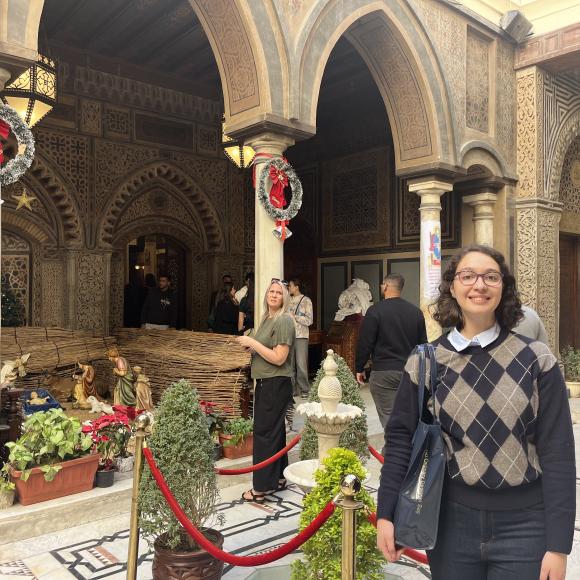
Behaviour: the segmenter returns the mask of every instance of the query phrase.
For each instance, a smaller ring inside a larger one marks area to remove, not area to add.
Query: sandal
[[[280,479],[278,483],[278,485],[276,489],[277,492],[280,492],[286,489],[287,487],[287,480],[285,479]]]
[[[253,488],[243,493],[241,497],[243,501],[253,503],[261,504],[265,503],[265,494],[255,493]],[[250,497],[247,497],[248,493]]]

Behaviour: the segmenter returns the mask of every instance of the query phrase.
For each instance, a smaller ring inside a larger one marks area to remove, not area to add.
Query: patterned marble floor
[[[128,543],[128,513],[88,524],[38,537],[22,542],[0,545],[0,580],[29,579],[49,580],[102,578],[118,580],[125,578]],[[295,534],[302,503],[302,492],[294,486],[272,496],[272,501],[264,505],[250,504],[240,500],[241,493],[250,486],[245,482],[221,489],[221,501],[218,508],[225,516],[225,524],[221,529],[225,536],[225,549],[233,553],[246,555],[260,553],[285,543]],[[388,577],[409,580],[419,580],[430,577],[428,571],[410,562],[388,566]],[[573,553],[569,559],[568,579],[580,578],[580,517],[577,518]],[[138,579],[150,580],[152,555],[146,542],[141,540]],[[278,567],[300,557],[300,552],[296,552],[271,565],[271,573],[264,566],[260,577],[285,580]],[[225,580],[239,580],[248,578],[255,569],[226,566],[224,576]],[[378,483],[378,463],[371,459],[368,465],[371,475],[369,489],[374,492]],[[577,464],[580,472],[580,424],[575,426]],[[369,423],[374,424],[373,410],[368,405]],[[577,481],[577,498],[580,503],[580,476]],[[580,400],[572,406],[580,411]]]

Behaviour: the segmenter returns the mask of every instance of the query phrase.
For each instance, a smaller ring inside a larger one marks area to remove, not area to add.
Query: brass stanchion
[[[146,432],[147,428],[152,424],[152,415],[148,412],[140,415],[135,419],[136,435],[135,455],[133,483],[131,505],[130,526],[129,547],[127,565],[127,580],[136,580],[138,555],[139,533],[139,525],[138,496],[143,464],[143,455],[142,451],[147,433]]]
[[[335,503],[342,508],[343,512],[342,523],[342,561],[341,566],[342,576],[342,580],[356,580],[356,512],[363,507],[363,503],[355,499],[356,494],[361,490],[361,482],[355,475],[345,475],[341,481],[341,488],[342,496],[337,499]]]

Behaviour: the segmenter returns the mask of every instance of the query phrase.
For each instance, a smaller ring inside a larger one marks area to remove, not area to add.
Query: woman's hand
[[[255,345],[256,341],[253,337],[243,335],[238,337],[237,336],[236,340],[240,345],[252,351],[255,351]]]
[[[379,519],[377,522],[377,546],[389,563],[396,562],[400,557],[404,550],[403,548],[397,549],[395,545],[394,528],[393,523],[386,519]]]
[[[539,580],[565,580],[567,561],[567,555],[560,553],[547,551],[545,554],[542,562]]]

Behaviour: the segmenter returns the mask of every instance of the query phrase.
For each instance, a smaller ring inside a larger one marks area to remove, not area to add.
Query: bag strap
[[[424,344],[418,345],[419,365],[419,386],[418,384],[419,421],[421,420],[422,416],[424,400],[424,393],[426,385],[426,364],[427,352],[430,362],[430,376],[431,396],[434,402],[433,407],[435,412],[435,394],[437,387],[437,363],[435,354],[435,350],[431,344]],[[438,423],[438,419],[434,411],[433,416],[435,423]]]

